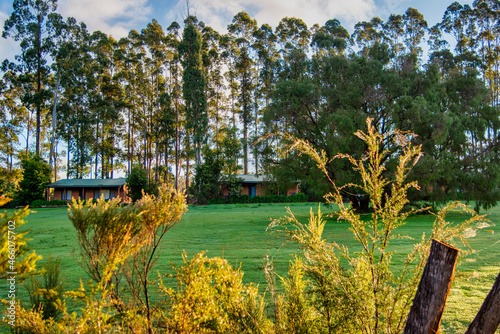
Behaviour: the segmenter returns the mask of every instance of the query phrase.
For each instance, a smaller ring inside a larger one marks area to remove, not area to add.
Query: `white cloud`
[[[127,36],[130,29],[140,29],[148,19],[151,13],[151,7],[147,5],[147,0],[61,0],[59,3],[59,11],[65,17],[73,16],[79,21],[83,21],[87,26],[89,31],[100,30],[117,38]]]
[[[19,48],[18,43],[14,41],[15,40],[10,37],[6,39],[1,36],[3,32],[4,22],[10,16],[5,13],[0,11],[0,64],[5,59],[9,59],[10,61],[14,61],[14,55],[20,52]]]
[[[248,12],[252,18],[256,18],[259,25],[267,23],[274,27],[276,27],[280,20],[285,17],[296,17],[302,19],[310,27],[316,23],[323,25],[327,20],[335,18],[339,19],[345,27],[349,29],[356,23],[363,20],[368,20],[372,18],[377,9],[373,0],[254,0],[195,0],[191,3],[193,8],[191,12],[208,25],[221,32],[225,32],[227,27],[234,15],[243,10]],[[166,20],[172,20],[181,15],[185,16],[186,10],[185,2],[181,0],[167,15]]]

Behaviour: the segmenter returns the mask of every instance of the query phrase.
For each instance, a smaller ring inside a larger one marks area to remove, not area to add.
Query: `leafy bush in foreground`
[[[414,245],[413,251],[406,255],[403,268],[398,273],[392,268],[391,263],[394,253],[390,247],[392,240],[410,238],[397,234],[397,228],[404,225],[407,216],[426,209],[402,211],[408,203],[407,193],[410,188],[418,188],[417,182],[405,183],[406,176],[422,155],[420,146],[414,146],[409,142],[413,134],[398,131],[388,134],[377,133],[368,118],[368,133],[357,131],[355,135],[366,143],[368,149],[360,160],[346,154],[340,154],[334,158],[347,158],[362,179],[362,184],[348,184],[339,189],[327,172],[326,166],[329,160],[323,152],[317,153],[306,141],[296,140],[292,148],[310,156],[330,181],[333,191],[325,196],[326,200],[339,206],[338,219],[349,223],[360,252],[352,252],[346,246],[324,240],[321,235],[326,224],[319,209],[317,216],[311,213],[308,224],[304,225],[298,221],[289,209],[289,216],[274,221],[270,226],[301,246],[304,254],[292,263],[288,279],[282,279],[286,291],[281,294],[274,293],[273,298],[275,306],[276,333],[300,332],[295,329],[308,327],[308,332],[319,333],[400,333],[403,329],[427,256],[432,238],[450,243],[456,237],[468,245],[461,232],[484,220],[484,216],[478,216],[471,210],[459,203],[452,203],[437,214],[432,234],[429,239],[422,235],[422,240]],[[363,220],[351,205],[343,202],[342,190],[347,187],[357,188],[369,196],[372,211],[370,220]],[[451,210],[461,210],[473,214],[472,218],[460,224],[452,225],[444,220],[445,213]],[[390,153],[386,145],[390,141],[398,149],[392,158],[398,162],[394,175],[388,175],[384,163]],[[271,290],[275,292],[272,265],[267,265],[267,275]]]

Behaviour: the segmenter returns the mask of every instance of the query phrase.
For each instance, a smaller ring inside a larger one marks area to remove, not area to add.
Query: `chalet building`
[[[69,201],[73,199],[97,199],[102,196],[106,199],[119,198],[124,202],[129,202],[129,198],[127,195],[126,182],[126,178],[117,178],[115,179],[63,179],[47,185],[47,200],[65,200]],[[53,192],[49,191],[53,188]]]
[[[263,185],[264,182],[272,180],[272,176],[268,175],[237,175],[238,179],[242,179],[241,183],[243,190],[241,195],[248,195],[252,197],[257,196],[261,196],[266,195]],[[288,196],[293,195],[299,192],[299,181],[295,186],[288,189],[286,195]],[[227,197],[229,192],[227,187],[222,187],[222,193],[224,197]]]

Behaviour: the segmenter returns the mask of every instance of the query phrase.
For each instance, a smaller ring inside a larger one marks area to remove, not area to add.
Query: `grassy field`
[[[206,251],[208,257],[223,256],[234,266],[243,269],[245,283],[253,282],[258,284],[263,292],[266,288],[265,277],[262,269],[263,259],[267,256],[273,257],[277,273],[285,274],[290,261],[298,251],[297,245],[292,243],[283,244],[285,239],[266,230],[272,218],[283,217],[286,213],[286,204],[242,204],[240,205],[218,205],[191,207],[179,224],[169,231],[162,245],[161,256],[155,269],[162,273],[172,273],[171,263],[181,264],[184,251],[190,257],[201,251]],[[496,225],[480,231],[476,237],[469,239],[476,252],[466,257],[461,258],[443,319],[442,332],[447,333],[463,332],[474,316],[500,270],[500,208],[498,207],[487,212],[491,221]],[[67,210],[63,208],[40,208],[27,217],[28,223],[22,228],[30,228],[30,247],[44,257],[51,254],[62,259],[62,266],[67,278],[66,290],[77,288],[81,279],[85,282],[88,278],[77,263],[78,251],[75,231],[67,217]],[[332,218],[327,218],[328,222],[323,236],[328,240],[348,245],[352,251],[356,250],[351,234],[346,223],[338,222]],[[399,233],[419,239],[422,233],[430,234],[434,217],[430,215],[420,215],[409,218],[407,224],[399,229]],[[317,212],[318,204],[310,203],[294,203],[288,205],[300,221],[306,222],[311,207]],[[395,240],[394,244],[395,250],[404,254],[412,248],[413,240]],[[448,217],[448,221],[461,221],[466,217],[456,213]],[[322,212],[327,213],[333,212],[336,206],[322,206]],[[394,260],[396,266],[399,262],[397,255]]]

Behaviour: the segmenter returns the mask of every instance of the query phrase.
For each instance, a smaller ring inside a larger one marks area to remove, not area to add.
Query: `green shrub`
[[[38,156],[30,154],[30,155],[22,159],[21,158],[22,175],[23,179],[19,184],[19,189],[16,195],[17,200],[23,205],[31,203],[36,200],[44,200],[45,198],[46,185],[50,182],[50,169],[48,164],[45,160]]]
[[[288,196],[280,195],[268,195],[256,196],[252,197],[248,195],[241,195],[229,196],[227,199],[223,198],[216,198],[210,201],[209,200],[209,204],[226,204],[224,203],[233,204],[237,204],[260,203],[292,203],[307,202],[308,199],[306,195],[302,193],[292,195]]]
[[[64,275],[61,270],[61,260],[59,257],[55,260],[50,254],[42,268],[41,276],[32,276],[27,282],[25,286],[29,296],[31,306],[34,309],[40,310],[44,319],[54,318],[54,319],[61,315],[60,303],[64,292],[64,284],[65,280]]]
[[[9,213],[5,211],[0,213],[0,279],[4,280],[10,276],[7,272],[17,272],[16,278],[16,282],[21,282],[28,277],[33,274],[36,268],[36,262],[42,258],[36,255],[35,251],[31,251],[28,245],[27,231],[21,232],[20,227],[27,222],[23,219],[30,214],[29,207],[24,208]],[[2,195],[0,198],[0,205],[7,203],[10,199]],[[14,244],[11,240],[15,240]]]
[[[39,208],[39,207],[48,205],[48,201],[40,199],[33,201],[30,205],[30,207],[35,208]]]
[[[410,307],[426,261],[432,237],[450,244],[457,237],[467,246],[463,233],[468,228],[474,228],[476,223],[484,221],[484,216],[479,216],[465,206],[455,202],[438,212],[430,238],[423,237],[406,256],[402,269],[394,270],[391,262],[394,255],[391,241],[408,237],[397,234],[396,229],[405,224],[406,217],[425,209],[412,209],[404,211],[409,202],[407,194],[410,189],[419,187],[416,182],[406,183],[405,178],[422,155],[420,146],[412,146],[408,140],[413,134],[396,131],[390,134],[378,134],[368,118],[367,123],[368,133],[357,131],[356,136],[365,142],[368,149],[360,160],[343,153],[334,158],[346,158],[361,176],[362,184],[349,184],[339,188],[332,180],[331,185],[333,191],[325,196],[326,200],[339,206],[338,219],[349,223],[355,240],[360,251],[352,252],[345,246],[323,239],[322,234],[326,223],[319,209],[317,216],[311,212],[308,224],[301,224],[290,211],[287,217],[273,221],[269,227],[287,235],[289,239],[298,243],[302,251],[300,256],[295,260],[288,278],[283,278],[284,292],[278,295],[275,281],[269,269],[267,274],[273,296],[277,333],[299,332],[306,326],[316,333],[399,333],[403,330]],[[356,188],[369,198],[372,210],[370,219],[362,219],[360,215],[350,204],[344,203],[342,193],[346,187]],[[304,140],[296,140],[293,147],[310,156],[327,177],[331,180],[326,167],[329,160],[323,152],[318,153]],[[445,214],[451,210],[461,210],[472,214],[472,219],[453,225],[445,221]],[[388,174],[384,164],[390,152],[386,147],[393,141],[396,169],[393,175]]]
[[[218,197],[217,198],[211,199],[209,200],[208,204],[226,204],[227,202],[226,198]]]
[[[220,196],[220,181],[223,162],[220,159],[215,152],[207,148],[204,149],[205,156],[205,160],[195,168],[195,174],[192,185],[188,189],[188,193],[190,197],[195,204],[208,204],[210,200]]]
[[[263,298],[259,296],[257,287],[251,284],[246,286],[242,280],[243,272],[237,269],[233,269],[226,260],[218,257],[212,258],[205,257],[203,253],[198,253],[190,261],[184,253],[184,264],[176,270],[175,277],[178,281],[176,289],[168,288],[161,282],[162,289],[169,298],[170,304],[168,309],[164,316],[165,327],[169,330],[176,333],[271,333],[272,325],[265,315],[265,306]]]
[[[68,204],[68,202],[63,200],[52,200],[48,201],[40,199],[33,201],[30,205],[30,207],[34,208],[38,208],[44,206],[67,206]]]
[[[68,204],[68,202],[63,200],[52,200],[48,202],[47,205],[62,206],[67,206]]]
[[[129,174],[126,179],[126,184],[128,191],[128,196],[131,198],[132,202],[136,202],[137,200],[142,199],[143,191],[147,190],[148,185],[147,176],[147,171],[143,168],[139,166],[134,166]]]

